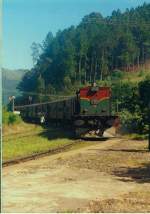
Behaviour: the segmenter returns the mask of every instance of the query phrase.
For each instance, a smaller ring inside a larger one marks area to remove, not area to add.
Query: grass
[[[18,127],[17,125],[5,127],[5,133],[3,139],[3,162],[20,158],[43,152],[50,151],[48,150],[59,148],[63,146],[68,145],[74,142],[76,140],[72,137],[72,133],[69,131],[53,128],[45,129],[42,127],[37,125],[29,124],[24,123]],[[93,142],[88,142],[80,141],[70,147],[70,150],[78,149],[86,146],[93,145]]]
[[[7,125],[3,125],[3,142],[2,146],[3,156],[3,161],[13,160],[14,159],[23,157],[42,152],[59,147],[60,146],[65,145],[71,142],[72,141],[64,137],[62,139],[62,135],[61,135],[59,140],[59,135],[55,130],[55,137],[53,130],[47,130],[42,127],[43,126],[32,124],[30,124],[22,122],[21,124]]]
[[[37,135],[38,136],[33,136],[25,138],[11,140],[5,143],[5,140],[3,143],[3,161],[13,160],[14,159],[31,155],[50,150],[51,149],[59,148],[60,147],[71,143],[74,141],[66,138],[62,139],[57,138],[59,139],[50,140],[41,136]]]
[[[2,131],[3,132],[3,136],[7,137],[8,136],[21,134],[31,132],[39,132],[44,130],[42,126],[38,125],[25,123],[23,121],[19,124],[8,125],[4,124],[6,125],[3,124]]]
[[[144,69],[137,72],[130,72],[132,73],[127,72],[125,73],[123,79],[124,81],[128,81],[137,82],[137,83],[141,81],[146,78],[147,75],[150,75],[150,69],[146,69],[144,70]]]
[[[23,157],[42,152],[49,151],[47,150],[58,148],[62,146],[67,145],[73,142],[74,141],[71,137],[70,139],[70,134],[63,130],[49,129],[48,130],[44,129],[40,126],[28,124],[27,128],[25,123],[22,129],[20,126],[20,131],[16,132],[16,127],[14,133],[12,133],[8,135],[6,135],[6,129],[5,132],[5,137],[3,137],[3,161],[13,160],[14,159]],[[21,134],[23,133],[24,135]]]

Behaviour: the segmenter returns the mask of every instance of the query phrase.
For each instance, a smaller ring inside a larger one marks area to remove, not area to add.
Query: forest
[[[140,65],[145,63],[150,57],[150,4],[145,4],[136,8],[128,9],[123,13],[119,10],[113,11],[111,16],[104,17],[99,13],[92,13],[84,17],[77,27],[72,26],[62,31],[58,31],[54,37],[50,31],[41,45],[34,42],[31,47],[34,66],[24,77],[18,88],[22,91],[49,94],[64,92],[70,93],[79,86],[90,83],[92,81],[106,80],[112,76],[114,72],[119,70],[124,71],[136,71]]]

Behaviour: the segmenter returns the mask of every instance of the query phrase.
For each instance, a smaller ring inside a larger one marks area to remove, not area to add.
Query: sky
[[[110,15],[113,10],[119,9],[123,11],[127,8],[135,7],[141,5],[145,2],[150,3],[150,0],[3,0],[3,4],[2,9],[3,16],[2,20],[3,24],[3,37],[2,41],[3,46],[2,50],[2,67],[13,69],[28,69],[32,68],[33,64],[31,54],[31,45],[33,42],[40,43],[44,40],[48,32],[51,31],[54,35],[60,28],[61,30],[70,26],[79,24],[79,23],[84,16],[92,12],[100,12],[104,16]]]

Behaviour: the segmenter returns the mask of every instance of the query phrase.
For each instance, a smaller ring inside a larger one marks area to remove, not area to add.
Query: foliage
[[[149,76],[145,76],[147,77],[142,81],[139,83],[139,94],[141,102],[141,105],[144,109],[145,107],[148,108],[148,105],[150,108],[149,104],[150,106],[150,74]]]
[[[32,55],[34,62],[34,67],[24,77],[19,86],[20,91],[35,92],[50,93],[74,90],[81,85],[89,83],[93,81],[101,81],[106,79],[111,76],[113,80],[119,79],[123,77],[123,71],[129,71],[150,59],[150,24],[149,26],[150,18],[150,4],[143,4],[143,5],[134,9],[127,9],[123,14],[118,10],[113,12],[111,16],[105,18],[99,13],[92,13],[84,17],[78,26],[72,26],[62,31],[58,31],[54,37],[50,31],[41,45],[34,42],[32,45]],[[43,87],[39,86],[38,83],[43,85]],[[52,89],[47,91],[47,88]],[[35,99],[41,99],[40,97]]]
[[[5,109],[7,108],[3,108],[2,120],[3,124],[10,125],[21,123],[22,120],[21,120],[20,116],[13,113],[14,112],[9,112]]]
[[[148,134],[148,126],[150,118],[150,105],[149,107],[150,99],[150,77],[146,77],[144,80],[139,83],[136,87],[132,85],[126,87],[126,91],[125,88],[120,92],[119,88],[118,90],[124,97],[121,102],[120,107],[121,107],[120,111],[120,115],[122,126],[122,131],[126,132],[131,133]]]
[[[114,80],[119,80],[123,79],[124,75],[124,72],[119,70],[115,70],[112,72],[111,79]]]
[[[142,114],[141,116],[140,112],[138,112],[132,113],[126,110],[123,110],[120,114],[121,123],[122,127],[122,131],[125,133],[142,133],[143,131],[143,125]]]

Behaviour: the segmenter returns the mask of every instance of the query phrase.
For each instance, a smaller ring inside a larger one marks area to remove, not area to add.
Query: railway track
[[[59,153],[67,150],[74,145],[78,143],[80,143],[84,141],[88,143],[88,142],[93,141],[98,142],[104,142],[109,139],[112,138],[118,138],[115,136],[108,136],[106,137],[87,137],[82,137],[79,139],[77,139],[70,143],[63,146],[58,147],[53,149],[49,149],[49,150],[43,152],[39,152],[34,154],[23,157],[17,158],[12,160],[4,161],[2,164],[3,167],[6,167],[11,165],[18,164],[22,162],[27,162],[25,161],[33,160],[46,156]],[[32,136],[36,136],[38,134],[45,134],[49,132],[51,130],[46,130],[44,131],[39,131],[32,133],[34,132],[30,132],[32,131],[25,133],[27,134],[21,133],[21,134],[19,133],[15,135],[15,138],[20,139],[20,138],[24,138]],[[3,141],[7,143],[8,142],[14,140],[14,138],[10,135],[6,135],[8,136],[3,136]]]
[[[18,164],[22,162],[25,162],[30,160],[34,160],[48,155],[60,153],[59,152],[65,151],[77,143],[81,142],[81,140],[77,140],[69,144],[53,149],[50,149],[44,152],[41,152],[37,153],[27,156],[19,158],[18,158],[11,160],[5,161],[2,163],[2,167],[10,166],[11,165]]]
[[[5,161],[2,163],[2,167],[6,167],[12,165],[17,164],[31,160],[33,160],[43,157],[50,155],[55,154],[66,151],[74,145],[78,143],[80,143],[84,141],[88,142],[87,143],[91,141],[100,142],[104,142],[110,138],[107,137],[104,137],[100,138],[84,138],[78,139],[71,143],[54,149],[50,149],[46,151],[42,152],[40,152],[30,155],[24,157],[18,158],[11,160]],[[113,137],[111,138],[115,138],[117,137]]]

